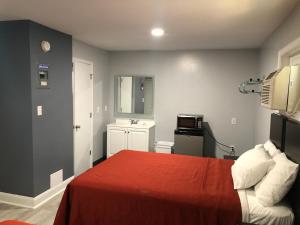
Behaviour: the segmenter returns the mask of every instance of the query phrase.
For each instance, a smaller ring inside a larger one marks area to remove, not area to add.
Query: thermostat
[[[49,69],[48,65],[44,64],[39,64],[38,71],[38,77],[39,87],[42,88],[48,88],[48,80],[49,78],[48,67]]]

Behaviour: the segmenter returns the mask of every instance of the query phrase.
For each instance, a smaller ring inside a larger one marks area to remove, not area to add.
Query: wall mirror
[[[150,76],[126,75],[115,76],[114,84],[115,90],[115,114],[120,115],[124,114],[126,115],[130,114],[145,115],[149,117],[153,116],[154,94],[154,78]]]

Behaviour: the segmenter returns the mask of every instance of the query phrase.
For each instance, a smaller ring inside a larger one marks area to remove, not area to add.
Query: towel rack
[[[261,91],[256,89],[258,88],[253,86],[257,86],[260,85],[262,82],[263,81],[259,78],[255,79],[250,78],[249,80],[245,81],[240,84],[239,89],[240,93],[245,94],[254,93],[261,94]]]

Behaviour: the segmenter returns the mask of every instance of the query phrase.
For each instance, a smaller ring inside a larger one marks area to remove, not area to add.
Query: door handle
[[[82,127],[80,125],[76,125],[72,127],[76,130],[76,131]]]

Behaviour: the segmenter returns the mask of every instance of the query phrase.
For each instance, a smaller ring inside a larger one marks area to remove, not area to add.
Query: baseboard
[[[106,156],[103,156],[103,157],[93,162],[93,166],[95,166],[102,162],[106,159]]]
[[[12,205],[20,206],[21,207],[30,208],[34,209],[40,206],[55,196],[64,191],[67,185],[70,181],[74,179],[74,175],[64,181],[60,184],[46,191],[35,197],[31,197],[19,195],[12,194],[8,193],[0,192],[0,202]]]

